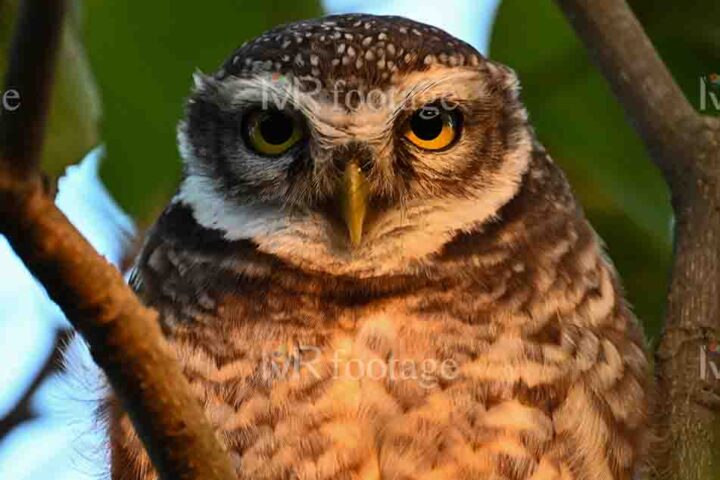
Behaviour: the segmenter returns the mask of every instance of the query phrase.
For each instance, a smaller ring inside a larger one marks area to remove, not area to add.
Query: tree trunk
[[[664,330],[656,353],[657,397],[654,419],[658,444],[651,447],[651,472],[654,478],[665,480],[708,480],[717,478],[720,471],[720,378],[715,378],[715,365],[710,365],[705,348],[713,338],[720,338],[720,119],[700,116],[687,101],[629,7],[625,0],[557,0],[621,103],[629,120],[642,138],[654,162],[662,172],[671,192],[675,216],[674,259]]]

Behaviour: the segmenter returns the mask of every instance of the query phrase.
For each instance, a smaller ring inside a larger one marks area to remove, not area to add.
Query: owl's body
[[[178,194],[151,231],[135,272],[134,285],[145,301],[160,311],[169,339],[209,417],[235,460],[239,479],[289,480],[293,479],[422,480],[431,479],[584,480],[631,479],[638,468],[645,432],[647,367],[641,333],[625,302],[614,272],[562,175],[535,139],[519,100],[512,71],[480,57],[468,46],[437,30],[396,17],[344,16],[286,26],[242,48],[214,78],[200,78],[180,135],[187,170]],[[366,104],[331,108],[332,93],[312,100],[306,87],[288,93],[292,108],[304,121],[304,140],[266,158],[247,147],[256,131],[242,132],[243,119],[265,87],[275,94],[286,86],[274,73],[291,74],[293,67],[306,69],[324,88],[340,76],[359,92],[394,87],[399,96],[389,108],[370,111]],[[110,420],[114,480],[146,480],[156,478],[127,418],[116,410]],[[453,103],[455,138],[440,149],[431,148],[420,119],[410,126],[423,138],[410,146],[399,135],[407,121],[402,109],[411,99],[417,108],[443,100]],[[358,163],[366,198],[359,230],[342,212],[358,210],[333,196],[349,158]]]

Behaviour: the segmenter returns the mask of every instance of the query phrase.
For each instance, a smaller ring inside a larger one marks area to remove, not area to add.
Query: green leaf
[[[78,2],[69,2],[70,7],[62,33],[48,122],[42,156],[42,166],[45,172],[54,177],[61,175],[67,166],[79,162],[99,141],[99,126],[101,111],[99,96],[84,49],[80,40],[80,26],[81,22]],[[12,39],[14,22],[17,12],[18,0],[0,0],[0,75],[4,76],[7,65],[7,53]],[[31,92],[19,92],[24,96]]]
[[[523,84],[523,96],[540,139],[567,174],[592,223],[606,242],[610,254],[623,279],[630,300],[650,336],[656,335],[661,325],[671,254],[671,211],[668,193],[660,174],[650,160],[640,140],[624,116],[623,111],[599,72],[590,62],[587,53],[554,2],[529,2],[525,0],[504,0],[499,9],[491,44],[491,56],[516,69]],[[713,0],[693,0],[681,3],[666,2],[660,7],[652,0],[630,1],[633,8],[691,102],[699,109],[700,77],[720,69],[720,30],[716,26],[720,15],[720,3]]]
[[[120,2],[103,0],[86,0],[86,44],[103,96],[104,113],[103,136],[108,156],[102,167],[101,175],[112,193],[130,214],[145,221],[155,216],[173,193],[179,178],[181,167],[176,145],[176,126],[182,115],[184,99],[190,92],[192,73],[198,68],[206,72],[215,71],[229,54],[245,41],[278,24],[298,19],[319,16],[321,11],[317,0],[304,0],[292,2],[249,0],[215,0],[211,2],[182,2],[174,0],[125,0]]]

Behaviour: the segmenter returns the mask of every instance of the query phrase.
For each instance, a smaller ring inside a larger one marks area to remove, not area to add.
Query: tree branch
[[[94,359],[104,371],[130,417],[161,478],[168,480],[230,480],[236,477],[228,457],[213,431],[161,332],[155,312],[143,306],[114,267],[102,258],[69,222],[47,194],[37,171],[57,49],[57,40],[65,6],[63,0],[25,0],[14,41],[8,84],[21,91],[24,99],[20,111],[3,113],[0,122],[0,229],[29,269],[40,281],[88,343]]]
[[[708,169],[710,160],[697,161],[701,154],[717,150],[717,137],[720,127],[717,120],[700,116],[685,97],[625,0],[556,0],[566,15],[621,103],[629,120],[643,140],[654,161],[664,174],[672,190],[679,190],[683,187],[677,181],[686,179],[687,175],[698,176],[698,169]]]
[[[694,110],[677,85],[625,0],[557,0],[621,103],[630,121],[643,140],[654,162],[663,173],[670,190],[675,217],[674,263],[669,291],[665,329],[656,354],[656,364],[659,396],[655,413],[657,434],[661,445],[652,452],[653,474],[658,479],[706,480],[715,477],[720,469],[720,413],[717,407],[717,385],[707,385],[720,379],[707,378],[709,369],[700,367],[707,360],[702,350],[712,337],[720,337],[720,120],[702,116]]]

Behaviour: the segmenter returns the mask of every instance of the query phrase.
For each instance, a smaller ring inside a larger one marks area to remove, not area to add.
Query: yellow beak
[[[364,221],[367,213],[368,205],[368,187],[367,180],[357,162],[353,161],[347,163],[342,179],[340,191],[340,199],[342,215],[347,227],[350,241],[353,247],[357,247],[361,243]]]

